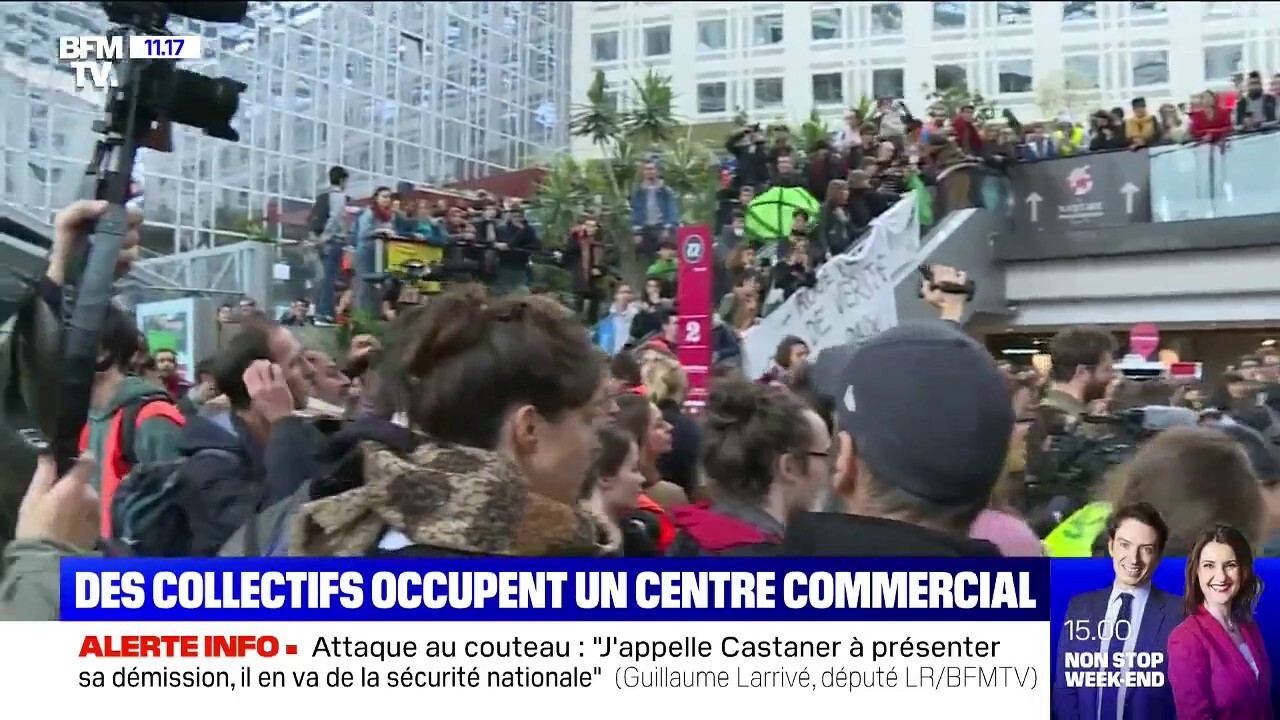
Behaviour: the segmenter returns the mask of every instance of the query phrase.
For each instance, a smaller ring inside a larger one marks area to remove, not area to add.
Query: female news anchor
[[[1274,716],[1270,695],[1271,669],[1259,629],[1251,616],[1263,586],[1253,570],[1253,552],[1244,534],[1232,526],[1220,524],[1201,533],[1188,560],[1184,601],[1187,618],[1171,632],[1168,643],[1169,674],[1178,718],[1182,720],[1273,720]]]

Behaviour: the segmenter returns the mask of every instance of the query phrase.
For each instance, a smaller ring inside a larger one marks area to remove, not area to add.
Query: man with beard
[[[1055,450],[1072,445],[1054,440],[1088,431],[1078,426],[1093,401],[1103,398],[1114,375],[1114,353],[1117,345],[1110,332],[1098,327],[1076,326],[1062,330],[1050,340],[1049,352],[1052,363],[1048,388],[1035,414],[1035,419],[1027,435],[1027,472],[1036,485],[1029,496],[1045,502],[1059,496],[1074,497],[1079,489],[1059,486],[1061,459]]]

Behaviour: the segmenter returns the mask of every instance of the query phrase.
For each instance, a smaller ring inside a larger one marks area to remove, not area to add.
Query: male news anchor
[[[1109,659],[1116,652],[1165,652],[1171,631],[1183,620],[1182,598],[1152,587],[1151,578],[1160,560],[1169,535],[1167,526],[1157,510],[1148,503],[1138,502],[1117,508],[1108,519],[1106,525],[1107,547],[1113,563],[1115,578],[1113,586],[1074,596],[1069,602],[1057,652],[1058,667],[1053,690],[1053,716],[1059,720],[1145,720],[1149,718],[1172,718],[1176,716],[1172,692],[1167,681],[1160,687],[1068,687],[1063,659],[1066,653],[1105,653]],[[1143,670],[1167,672],[1166,658],[1161,664]]]

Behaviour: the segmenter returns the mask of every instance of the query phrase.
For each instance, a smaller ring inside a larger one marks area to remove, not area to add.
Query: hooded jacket
[[[905,557],[1000,557],[998,549],[991,543],[945,533],[905,522],[843,513],[809,512],[797,516],[789,523],[779,555],[787,556],[812,557],[861,557],[882,556]]]
[[[234,533],[261,510],[293,494],[313,473],[313,456],[321,441],[318,431],[303,419],[294,417],[286,418],[275,423],[265,446],[260,446],[243,422],[230,411],[191,418],[183,434],[182,454],[188,458],[181,468],[187,491],[184,500],[192,537],[191,553],[196,556],[214,556]]]
[[[677,538],[668,552],[668,556],[692,556],[701,555],[724,556],[755,556],[776,554],[779,544],[783,539],[784,525],[760,509],[730,501],[709,502],[705,501],[672,509],[671,513],[678,531]]]
[[[496,451],[427,441],[407,453],[399,453],[377,441],[361,441],[358,460],[364,484],[305,504],[291,528],[290,556],[599,556],[598,540],[608,533],[601,528],[601,520],[584,508],[541,495],[511,461]]]
[[[98,409],[90,408],[80,439],[80,450],[100,459],[90,479],[91,486],[100,494],[102,532],[104,537],[111,537],[111,503],[121,482],[135,464],[162,462],[178,459],[184,418],[164,390],[137,377],[126,376],[107,405]],[[132,457],[127,454],[124,424],[126,418],[122,414],[128,405],[139,405],[131,444]]]
[[[114,417],[127,404],[152,396],[163,394],[162,389],[138,377],[126,376],[107,405],[100,409],[90,409],[88,415],[88,440],[86,449],[97,458],[106,458],[105,440]],[[140,422],[134,434],[134,454],[139,463],[159,462],[176,459],[179,455],[183,427],[166,418],[156,417]],[[95,489],[101,489],[101,465],[95,470],[90,482]]]

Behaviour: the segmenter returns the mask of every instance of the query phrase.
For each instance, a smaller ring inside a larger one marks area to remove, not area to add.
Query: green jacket
[[[72,547],[45,541],[19,541],[12,542],[4,549],[2,561],[3,569],[0,575],[0,619],[19,621],[58,621],[60,610],[59,563],[62,557],[85,555],[83,551]]]
[[[124,379],[115,395],[105,408],[96,410],[91,408],[88,417],[89,427],[88,450],[97,458],[104,460],[108,457],[104,444],[113,418],[122,407],[132,401],[157,392],[160,388],[137,377],[129,376]],[[139,463],[170,461],[178,458],[182,431],[182,427],[165,418],[150,418],[138,426],[134,436],[134,454]],[[91,480],[94,489],[101,489],[101,474],[99,470]]]
[[[1057,410],[1067,415],[1077,418],[1086,414],[1087,410],[1086,404],[1066,393],[1059,390],[1050,389],[1045,394],[1040,404]]]
[[[665,260],[658,258],[647,268],[646,278],[658,278],[668,283],[672,283],[676,280],[678,264],[675,258]]]

